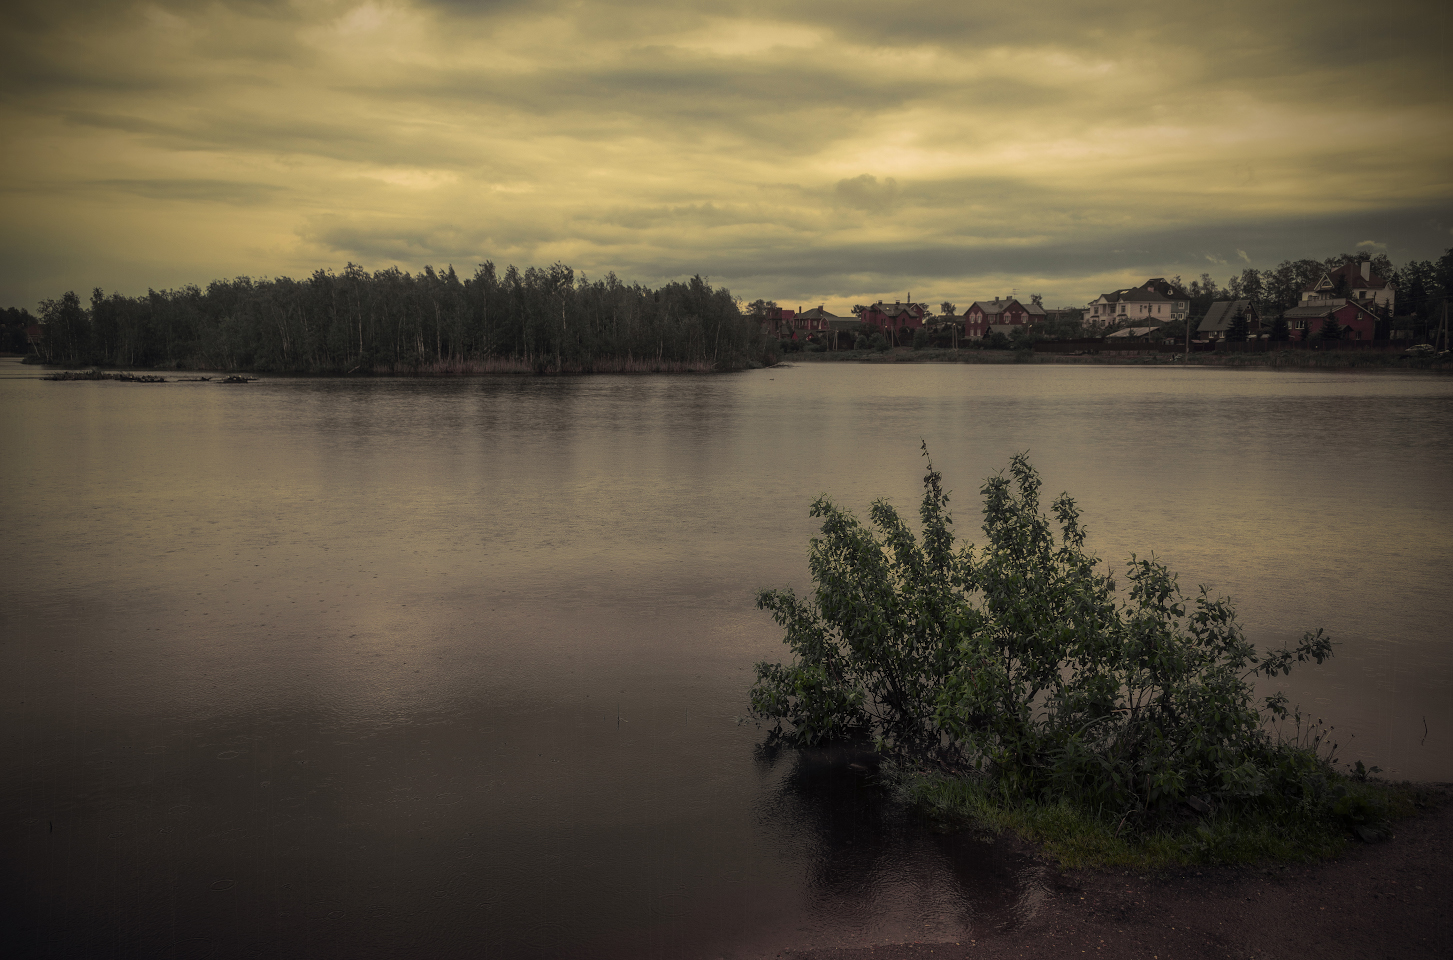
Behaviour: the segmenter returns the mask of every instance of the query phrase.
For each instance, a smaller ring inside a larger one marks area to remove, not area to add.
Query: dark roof
[[[976,301],[966,309],[965,313],[977,306],[984,314],[995,315],[1002,314],[1011,306],[1016,305],[1028,312],[1032,312],[1015,298],[1011,297],[1007,299],[996,298],[991,301]]]
[[[1302,292],[1314,292],[1325,285],[1329,289],[1335,289],[1339,279],[1345,279],[1348,289],[1356,288],[1369,289],[1384,289],[1389,285],[1386,280],[1369,270],[1370,277],[1363,277],[1361,271],[1364,261],[1346,263],[1334,270],[1324,271],[1318,280],[1302,288]]]
[[[1198,334],[1217,332],[1225,332],[1238,312],[1247,312],[1248,320],[1257,314],[1250,300],[1214,301],[1208,309],[1198,328]]]
[[[1142,287],[1122,289],[1101,295],[1107,303],[1126,302],[1168,302],[1172,299],[1154,290],[1148,290]]]
[[[1186,296],[1177,292],[1168,280],[1164,278],[1151,278],[1141,285],[1141,289],[1159,293],[1167,299],[1174,299],[1187,300]]]
[[[917,316],[921,316],[927,313],[927,305],[915,302],[905,303],[896,301],[891,305],[879,301],[865,309],[876,311],[887,316],[900,316],[905,313],[912,313]]]
[[[822,306],[798,312],[796,316],[800,318],[834,320],[837,319],[846,319],[826,311]]]

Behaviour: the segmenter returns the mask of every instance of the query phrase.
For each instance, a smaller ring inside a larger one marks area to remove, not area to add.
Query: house
[[[825,310],[824,306],[820,306],[804,311],[799,308],[792,320],[793,330],[799,334],[811,336],[827,333],[831,329],[830,324],[833,320],[840,321],[844,319],[830,313]]]
[[[853,312],[861,323],[876,327],[888,337],[896,343],[903,335],[911,336],[912,331],[922,327],[929,309],[926,304],[914,303],[910,300],[906,303],[896,301],[891,304],[880,301],[870,306],[854,306]]]
[[[1248,300],[1214,301],[1209,307],[1207,313],[1198,326],[1196,335],[1198,339],[1220,340],[1225,339],[1228,331],[1235,318],[1239,315],[1245,316],[1248,322],[1249,336],[1254,338],[1259,336],[1262,332],[1261,318],[1254,305]]]
[[[1157,293],[1171,301],[1169,316],[1171,320],[1185,320],[1189,310],[1189,301],[1186,295],[1173,284],[1164,278],[1151,278],[1141,285],[1141,289]]]
[[[1088,305],[1084,318],[1085,324],[1103,326],[1119,323],[1143,323],[1147,321],[1161,323],[1185,319],[1189,308],[1189,301],[1164,278],[1152,278],[1140,286],[1118,290],[1103,294]]]
[[[1026,328],[1033,320],[1043,319],[1044,315],[1042,308],[1035,314],[1013,297],[1002,299],[996,297],[993,301],[975,301],[965,312],[963,317],[964,333],[967,338],[976,339],[998,332],[1009,334],[1014,330]]]
[[[1335,300],[1354,300],[1372,309],[1384,308],[1389,316],[1393,313],[1396,288],[1388,281],[1372,272],[1371,262],[1364,261],[1346,263],[1336,269],[1324,272],[1316,282],[1302,288],[1299,306],[1313,306]]]
[[[782,339],[790,339],[794,337],[794,323],[796,316],[796,311],[773,306],[768,308],[764,313],[757,314],[761,323],[761,331],[763,335],[776,337]]]
[[[823,305],[805,311],[799,310],[794,318],[797,330],[809,336],[821,337],[831,346],[836,346],[839,339],[845,336],[850,339],[856,332],[860,324],[856,317],[841,317],[826,311]]]
[[[1377,324],[1381,318],[1370,309],[1371,304],[1344,298],[1320,298],[1284,311],[1282,315],[1287,322],[1291,335],[1298,339],[1314,339],[1319,336],[1327,318],[1332,318],[1342,330],[1342,339],[1359,340],[1371,340],[1376,338]]]

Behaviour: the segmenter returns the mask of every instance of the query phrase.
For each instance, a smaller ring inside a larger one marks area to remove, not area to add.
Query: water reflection
[[[1029,921],[1043,896],[1042,866],[1009,838],[993,839],[967,832],[943,832],[898,801],[876,782],[877,755],[861,748],[830,747],[795,750],[762,743],[755,751],[759,765],[788,767],[777,788],[758,803],[758,820],[779,844],[793,848],[795,858],[806,865],[811,913],[820,927],[842,943],[894,942],[905,939],[933,941],[991,937]]]
[[[739,724],[754,661],[782,658],[781,632],[751,602],[757,588],[806,585],[807,504],[821,492],[858,511],[884,496],[911,514],[921,491],[920,436],[949,481],[962,535],[975,539],[978,482],[1028,447],[1049,491],[1070,490],[1084,506],[1093,547],[1109,559],[1156,549],[1183,578],[1236,596],[1251,639],[1272,644],[1320,624],[1344,644],[1327,667],[1291,677],[1294,697],[1350,734],[1356,755],[1399,777],[1449,779],[1453,675],[1446,576],[1453,550],[1453,383],[1446,379],[1098,369],[831,366],[705,377],[482,378],[466,380],[264,380],[238,389],[202,384],[51,383],[0,376],[0,485],[8,496],[0,573],[0,905],[19,916],[11,935],[51,956],[238,956],[761,957],[792,947],[985,934],[1033,913],[1037,875],[1010,847],[934,833],[866,786],[841,754],[753,755],[761,732]]]

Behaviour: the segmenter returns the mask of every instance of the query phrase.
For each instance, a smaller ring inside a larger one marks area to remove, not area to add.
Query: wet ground
[[[1312,958],[1328,960],[1447,960],[1453,949],[1453,806],[1445,789],[1439,808],[1398,825],[1393,840],[1373,845],[1357,844],[1336,861],[1312,865],[1202,869],[1150,874],[1112,871],[1044,869],[1045,895],[1033,917],[1023,925],[974,938],[779,952],[768,956],[803,960],[923,960],[1096,957],[1106,960],[1192,960],[1230,958]]]

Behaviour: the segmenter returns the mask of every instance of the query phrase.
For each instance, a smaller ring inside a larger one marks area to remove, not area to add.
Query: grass
[[[786,363],[813,362],[934,363],[1002,364],[1035,362],[1031,351],[961,349],[930,347],[916,350],[910,347],[898,347],[885,351],[868,350],[802,351],[783,353],[780,359]]]
[[[986,781],[928,773],[888,772],[888,781],[896,793],[945,830],[971,829],[996,834],[1010,832],[1040,847],[1045,854],[1064,868],[1087,867],[1149,869],[1208,864],[1239,864],[1319,860],[1335,857],[1357,840],[1346,823],[1332,814],[1296,816],[1293,812],[1251,808],[1234,811],[1225,808],[1205,818],[1195,815],[1139,832],[1120,818],[1086,810],[1066,800],[1043,803],[1028,799],[1006,800],[994,793]],[[1373,827],[1372,836],[1387,836],[1389,824],[1410,817],[1438,801],[1440,796],[1412,784],[1342,779],[1341,783],[1360,808],[1381,810],[1383,821]]]

